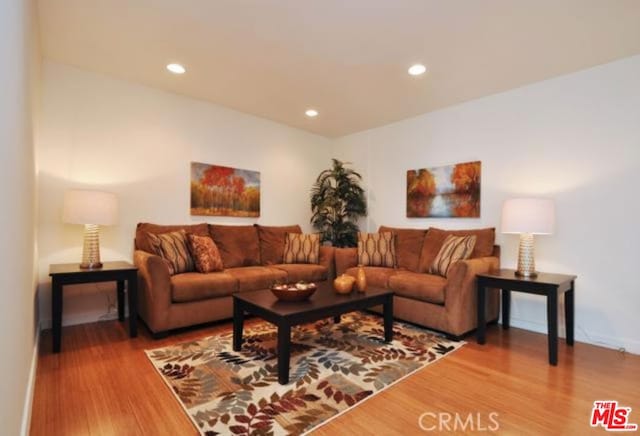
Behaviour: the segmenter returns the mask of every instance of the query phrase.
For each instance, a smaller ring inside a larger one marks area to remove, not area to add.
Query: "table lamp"
[[[535,277],[537,274],[535,270],[534,249],[534,235],[543,235],[552,234],[554,230],[555,218],[555,208],[553,200],[541,198],[516,198],[505,201],[502,212],[502,233],[509,234],[520,234],[520,237],[516,275],[524,277]]]
[[[79,268],[88,269],[102,268],[102,264],[100,260],[99,237],[99,225],[113,225],[117,223],[118,207],[117,198],[115,194],[107,192],[88,190],[72,190],[66,192],[64,197],[63,220],[66,223],[84,225],[84,237],[82,259]]]

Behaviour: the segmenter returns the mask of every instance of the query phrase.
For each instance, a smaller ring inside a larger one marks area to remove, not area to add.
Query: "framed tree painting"
[[[437,217],[476,218],[480,217],[481,162],[476,161],[432,168],[425,168],[407,171],[406,208],[407,217]]]
[[[191,215],[220,216],[247,217],[260,217],[260,172],[195,162],[191,162]]]

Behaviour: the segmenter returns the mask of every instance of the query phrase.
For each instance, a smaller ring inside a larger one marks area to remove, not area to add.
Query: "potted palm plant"
[[[314,228],[321,233],[321,242],[328,242],[337,247],[352,247],[357,245],[357,234],[359,230],[357,220],[361,217],[366,216],[367,208],[364,191],[360,185],[362,179],[361,175],[352,169],[344,166],[350,163],[344,163],[336,159],[332,159],[332,167],[321,172],[317,178],[311,190],[311,203],[312,215],[311,222]]]

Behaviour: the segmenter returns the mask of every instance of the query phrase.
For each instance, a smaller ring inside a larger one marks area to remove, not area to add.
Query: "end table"
[[[566,331],[566,343],[572,347],[574,340],[574,283],[576,276],[572,275],[541,273],[534,277],[522,277],[517,275],[513,269],[502,269],[497,272],[477,275],[478,316],[477,339],[478,344],[484,344],[486,327],[485,318],[485,296],[487,288],[501,288],[502,300],[502,325],[504,329],[509,329],[510,307],[510,291],[515,291],[546,296],[547,302],[548,344],[549,363],[557,366],[558,330],[558,294],[564,294],[565,325]]]
[[[129,337],[137,337],[137,268],[128,262],[119,261],[115,262],[104,262],[103,267],[94,269],[81,269],[78,263],[68,264],[51,264],[49,274],[52,279],[52,313],[53,349],[54,353],[60,352],[61,344],[63,289],[64,285],[110,281],[117,281],[117,289],[118,319],[124,322],[124,300],[125,280],[127,284],[127,288],[129,308]]]

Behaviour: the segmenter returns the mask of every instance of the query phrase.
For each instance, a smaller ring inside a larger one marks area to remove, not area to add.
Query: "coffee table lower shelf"
[[[318,291],[308,300],[301,302],[288,302],[278,301],[269,289],[237,293],[233,295],[233,351],[240,351],[242,346],[245,314],[255,315],[275,325],[277,329],[278,380],[280,384],[288,384],[289,380],[291,332],[293,326],[314,322],[326,318],[333,317],[336,322],[340,322],[340,315],[354,311],[367,309],[379,305],[383,305],[384,340],[389,343],[393,338],[393,292],[385,289],[368,289],[366,293],[354,293],[347,295],[336,294],[327,283],[319,285]]]

